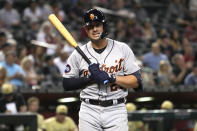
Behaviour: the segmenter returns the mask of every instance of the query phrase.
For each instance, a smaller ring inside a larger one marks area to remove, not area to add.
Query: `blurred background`
[[[160,110],[163,101],[168,100],[173,103],[173,109],[180,109],[185,110],[197,108],[197,0],[88,0],[67,0],[63,1],[59,0],[0,0],[0,86],[1,90],[0,95],[0,112],[29,112],[28,99],[32,97],[38,98],[37,109],[35,112],[39,112],[45,119],[52,117],[56,114],[56,107],[61,104],[66,105],[68,109],[67,115],[71,117],[77,125],[78,123],[78,113],[80,105],[79,96],[80,91],[64,92],[62,87],[61,78],[63,72],[64,72],[67,59],[74,49],[70,47],[48,20],[48,15],[54,13],[71,33],[79,44],[82,45],[89,41],[83,27],[83,13],[91,8],[98,7],[109,10],[113,12],[104,11],[108,25],[109,38],[121,41],[127,43],[136,55],[137,61],[142,70],[142,74],[144,86],[144,93],[137,93],[130,88],[127,102],[135,104],[137,110],[145,109],[146,111],[151,110]],[[2,100],[11,95],[20,94],[21,98],[16,100],[21,102],[15,111],[8,111],[7,108],[2,108]],[[48,48],[39,46],[32,44],[32,40],[35,40],[47,43],[54,46]],[[189,123],[188,129],[193,130],[194,124],[194,120],[193,123]],[[7,63],[12,66],[5,65]],[[8,83],[12,85],[4,85]]]

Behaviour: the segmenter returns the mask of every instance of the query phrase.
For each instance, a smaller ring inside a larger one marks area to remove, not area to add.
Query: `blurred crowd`
[[[32,114],[37,116],[37,131],[53,131],[57,130],[62,131],[78,131],[78,128],[73,119],[67,115],[68,113],[68,109],[66,105],[60,104],[62,105],[57,105],[53,116],[49,117],[43,116],[42,114],[38,113],[40,106],[40,101],[38,97],[32,96],[25,100],[22,94],[14,91],[14,86],[11,84],[5,83],[7,84],[3,84],[2,88],[2,92],[3,96],[0,99],[0,113],[11,114],[21,114],[25,115]],[[3,131],[30,131],[29,127],[22,122],[20,124],[16,123],[14,124],[8,123],[4,124],[0,123],[0,130]]]
[[[127,43],[131,48],[137,57],[137,60],[142,69],[142,75],[145,88],[180,86],[180,85],[191,86],[197,85],[197,25],[197,0],[108,0],[93,0],[89,1],[83,0],[68,0],[64,1],[56,0],[54,1],[46,0],[17,1],[11,0],[0,1],[0,88],[6,81],[12,84],[18,89],[37,89],[44,90],[47,86],[47,90],[51,88],[63,90],[61,87],[61,76],[65,70],[66,60],[73,50],[61,36],[48,20],[48,15],[54,13],[73,35],[77,42],[82,45],[86,43],[88,39],[83,26],[83,13],[87,10],[96,6],[113,10],[118,14],[127,12],[132,13],[134,17],[128,17],[124,15],[119,16],[106,13],[109,34],[108,37]],[[33,45],[31,40],[35,40],[54,45],[54,48],[49,48]]]

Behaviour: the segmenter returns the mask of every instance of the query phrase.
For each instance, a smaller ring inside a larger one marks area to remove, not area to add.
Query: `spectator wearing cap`
[[[143,65],[148,67],[154,70],[154,71],[158,71],[159,67],[159,64],[161,60],[165,60],[168,61],[168,59],[166,55],[160,52],[160,48],[159,43],[156,43],[156,42],[152,44],[152,51],[149,52],[144,55],[142,59]]]
[[[172,110],[174,107],[173,103],[171,101],[167,100],[163,101],[161,105],[161,109],[168,110]]]
[[[14,89],[14,85],[13,85],[9,83],[5,83],[5,85],[4,83],[1,89],[1,91],[3,95],[0,99],[0,112],[3,113],[13,113],[22,112],[26,112],[27,109],[26,104],[26,103],[22,94],[18,93],[16,93]],[[11,107],[13,108],[10,108]]]
[[[24,72],[21,67],[17,64],[15,62],[16,57],[16,53],[13,51],[10,51],[6,52],[5,56],[5,60],[0,63],[0,65],[6,68],[8,76],[8,81],[12,84],[18,87],[22,87],[23,85]]]
[[[192,72],[187,75],[184,81],[184,85],[187,86],[196,86],[197,84],[197,63],[195,63],[192,69]]]
[[[164,101],[163,101],[160,107],[160,109],[165,110],[173,110],[174,109],[174,105],[170,100],[166,100]],[[166,121],[164,121],[164,123],[166,126],[164,128],[165,131],[174,131],[173,128],[173,126],[174,122],[170,120]]]
[[[129,131],[140,131],[138,130],[148,131],[148,125],[145,124],[141,121],[128,121]],[[131,112],[136,111],[137,108],[135,104],[130,102],[126,104],[126,108],[128,112]]]
[[[49,118],[44,121],[43,128],[44,131],[56,131],[54,130],[61,131],[59,130],[64,131],[78,131],[77,127],[75,123],[72,119],[73,118],[68,117],[67,115],[68,111],[67,106],[63,105],[58,105],[56,108],[56,115],[53,117]]]

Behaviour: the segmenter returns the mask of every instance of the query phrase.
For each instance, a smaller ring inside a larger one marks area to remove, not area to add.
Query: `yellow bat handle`
[[[77,43],[72,36],[63,25],[59,20],[54,14],[50,14],[48,18],[50,21],[57,29],[68,42],[69,44],[75,48],[77,47]]]

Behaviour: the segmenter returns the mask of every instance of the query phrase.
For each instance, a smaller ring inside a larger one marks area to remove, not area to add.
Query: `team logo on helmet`
[[[93,20],[94,20],[94,16],[95,18],[94,14],[90,14],[90,19]]]

